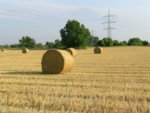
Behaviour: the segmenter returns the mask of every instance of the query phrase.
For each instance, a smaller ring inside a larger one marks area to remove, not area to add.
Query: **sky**
[[[127,41],[131,38],[135,37],[139,37],[141,40],[145,40],[150,42],[150,0],[73,0],[16,0],[0,0],[0,45],[13,44],[18,44],[20,39],[24,36],[29,36],[34,39],[35,39],[36,43],[40,43],[44,44],[48,41],[53,42],[57,39],[61,40],[60,31],[63,27],[64,28],[68,20],[76,20],[82,24],[87,28],[88,28],[92,35],[100,38],[98,39],[102,39],[107,36],[107,30],[103,30],[108,27],[107,20],[109,18],[102,18],[108,15],[108,10],[110,10],[110,15],[115,15],[110,18],[112,22],[116,22],[110,24],[112,28],[116,28],[111,30],[111,38],[114,40],[123,41]]]

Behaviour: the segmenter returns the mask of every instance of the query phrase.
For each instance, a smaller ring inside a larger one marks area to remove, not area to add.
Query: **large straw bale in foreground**
[[[94,53],[97,54],[101,54],[103,51],[104,50],[100,47],[95,47],[94,49]]]
[[[5,50],[5,48],[1,48],[1,52],[4,52]]]
[[[76,55],[76,50],[73,48],[67,48],[66,51],[68,51],[74,58]]]
[[[42,69],[43,73],[52,74],[61,74],[70,72],[73,69],[74,65],[74,59],[68,52],[64,50],[51,49],[49,50],[43,55],[41,65],[42,65]]]
[[[28,53],[30,51],[26,48],[23,48],[22,51],[22,53]]]

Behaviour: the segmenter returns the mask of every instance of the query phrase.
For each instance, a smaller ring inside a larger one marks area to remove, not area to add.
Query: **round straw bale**
[[[69,52],[63,50],[51,49],[46,52],[44,54],[42,58],[42,63],[41,61],[42,69],[43,73],[50,74],[62,74],[70,72],[73,68],[74,64],[74,59],[69,53]]]
[[[101,54],[103,51],[104,50],[100,47],[95,47],[94,49],[94,53],[97,54]]]
[[[4,52],[5,50],[5,48],[1,48],[1,52]]]
[[[74,58],[76,55],[76,50],[73,48],[67,48],[66,51],[68,51]]]
[[[30,51],[26,48],[23,48],[22,51],[22,53],[28,53]]]

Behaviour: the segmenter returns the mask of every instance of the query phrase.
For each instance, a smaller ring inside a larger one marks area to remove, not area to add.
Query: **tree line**
[[[44,44],[40,43],[36,43],[35,39],[34,39],[29,36],[24,36],[19,40],[19,44],[13,44],[9,46],[12,48],[67,48],[71,47],[78,48],[85,48],[89,46],[101,46],[105,47],[118,46],[146,46],[150,45],[150,43],[149,42],[145,40],[141,40],[140,38],[136,37],[131,38],[127,41],[123,41],[113,40],[112,38],[108,37],[104,37],[103,39],[99,39],[99,37],[91,35],[89,29],[84,26],[84,25],[79,23],[78,21],[74,20],[68,20],[64,28],[60,29],[60,32],[61,40],[59,39],[57,39],[53,42],[46,41],[46,43]]]

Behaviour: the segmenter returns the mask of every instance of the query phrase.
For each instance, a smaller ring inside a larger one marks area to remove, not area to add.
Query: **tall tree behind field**
[[[139,45],[143,45],[142,41],[140,40],[142,39],[135,37],[137,38],[130,38],[128,42],[128,45],[139,46]]]
[[[112,39],[108,37],[106,38],[107,37],[103,38],[103,39],[98,41],[98,45],[101,46],[113,46],[113,42],[114,43]]]
[[[56,39],[54,45],[55,48],[61,48],[62,47],[61,42],[59,39]]]
[[[149,45],[149,42],[145,40],[143,41],[142,42],[144,46]]]
[[[88,38],[90,35],[89,29],[85,28],[85,26],[84,25],[79,23],[78,21],[74,20],[68,20],[68,21],[65,26],[65,27],[60,30],[60,34],[62,39],[61,41],[62,45],[66,48],[72,47],[77,48],[86,48],[88,44]]]
[[[99,40],[100,39],[96,36],[92,36],[88,37],[88,44],[89,46],[93,46],[97,45],[97,44]]]
[[[34,39],[28,36],[23,36],[19,41],[19,42],[21,46],[22,47],[31,48],[35,48],[36,47],[36,43]]]
[[[55,43],[51,42],[48,42],[48,40],[45,44],[46,47],[49,48],[54,48],[55,47]]]

